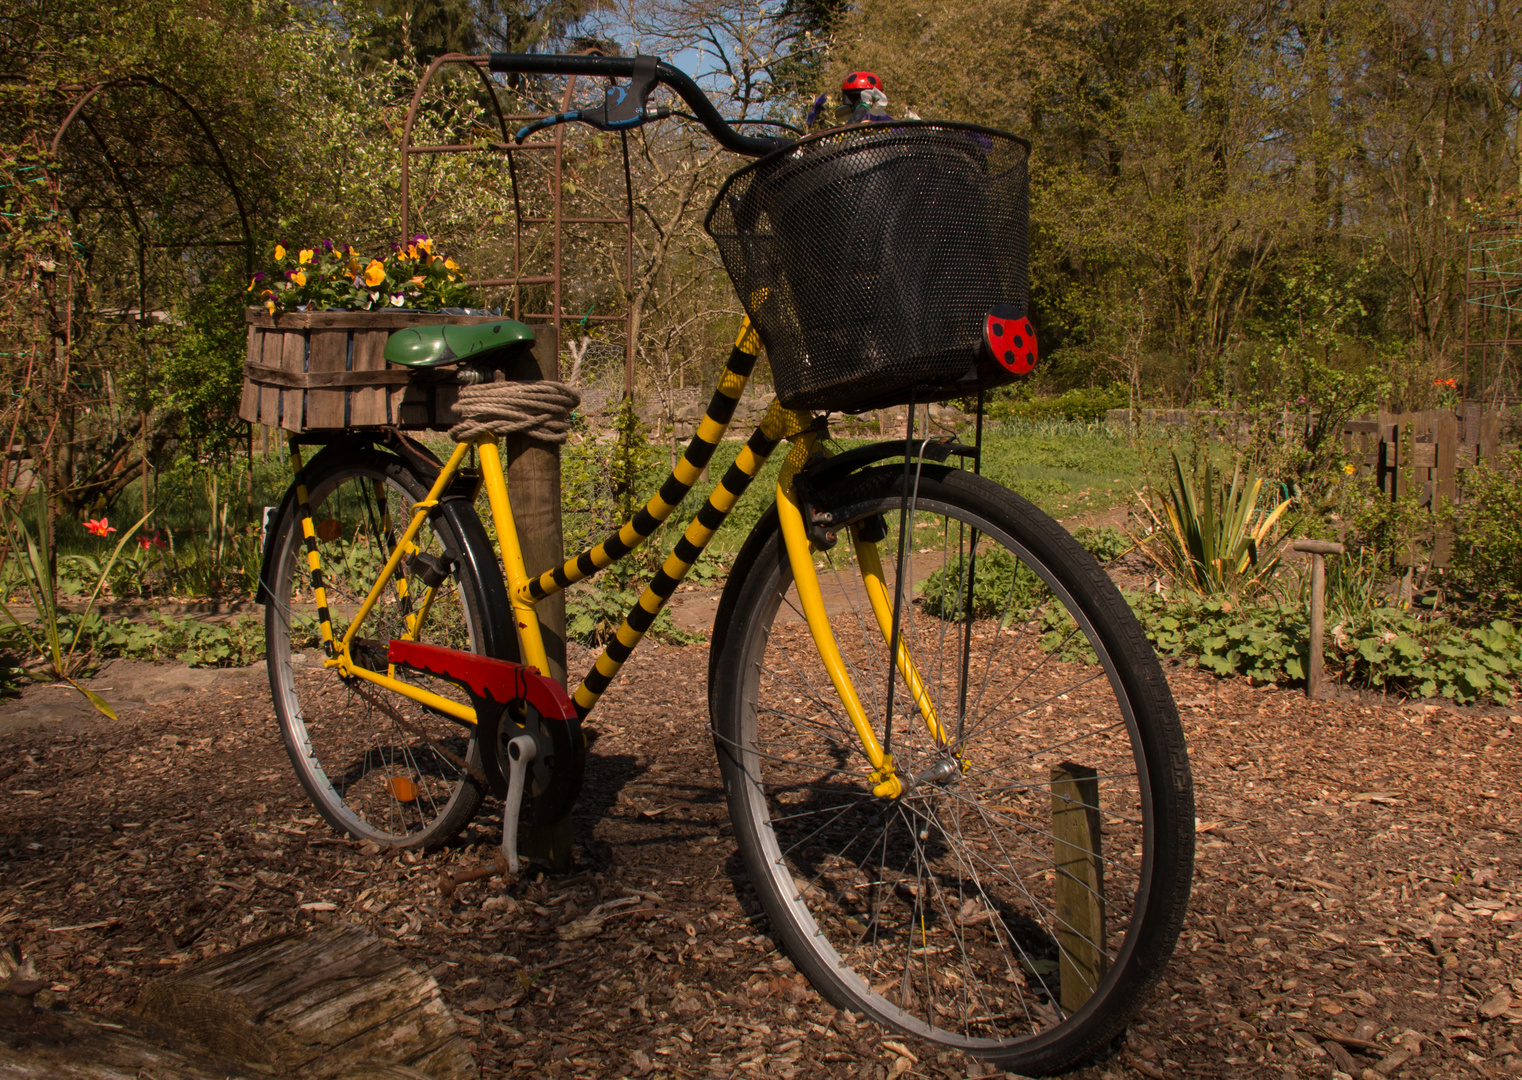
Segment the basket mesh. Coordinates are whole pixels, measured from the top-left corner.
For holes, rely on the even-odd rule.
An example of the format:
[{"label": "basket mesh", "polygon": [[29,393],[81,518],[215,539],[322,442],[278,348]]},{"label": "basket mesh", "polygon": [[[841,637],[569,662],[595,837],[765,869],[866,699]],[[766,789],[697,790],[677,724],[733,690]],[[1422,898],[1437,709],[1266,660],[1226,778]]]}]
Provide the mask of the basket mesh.
[{"label": "basket mesh", "polygon": [[995,304],[1014,305],[1023,316],[1028,302],[1028,149],[1021,139],[988,129],[945,123],[896,123],[824,132],[753,163],[728,177],[705,221],[744,306],[767,348],[778,398],[786,407],[854,412],[905,402],[960,396],[1014,378],[999,365],[978,355],[984,317]]}]

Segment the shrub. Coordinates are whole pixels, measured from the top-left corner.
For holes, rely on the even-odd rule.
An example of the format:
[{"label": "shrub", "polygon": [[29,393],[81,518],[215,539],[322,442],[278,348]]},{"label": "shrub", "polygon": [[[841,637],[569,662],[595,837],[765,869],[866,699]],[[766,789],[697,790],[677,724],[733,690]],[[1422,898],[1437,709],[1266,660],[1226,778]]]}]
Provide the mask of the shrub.
[{"label": "shrub", "polygon": [[1073,537],[1101,563],[1109,563],[1130,551],[1135,545],[1122,531],[1112,526],[1091,527],[1080,525],[1073,529]]},{"label": "shrub", "polygon": [[[1031,610],[1047,595],[1046,586],[1030,568],[1003,548],[994,548],[977,554],[973,564],[972,609],[974,617],[981,618],[1000,615],[1003,625],[1008,625],[1020,613]],[[922,608],[928,614],[950,620],[960,619],[965,609],[968,589],[964,558],[937,569],[922,584],[920,594]]]},{"label": "shrub", "polygon": [[1465,478],[1464,501],[1448,508],[1445,516],[1463,542],[1455,544],[1449,577],[1453,585],[1486,612],[1496,614],[1522,614],[1522,449],[1518,449],[1492,463],[1469,470]]},{"label": "shrub", "polygon": [[1205,596],[1250,596],[1263,590],[1279,565],[1280,551],[1267,552],[1277,543],[1276,525],[1290,504],[1286,500],[1264,514],[1257,510],[1264,481],[1249,471],[1244,477],[1240,464],[1235,467],[1229,488],[1222,485],[1213,463],[1206,461],[1203,474],[1185,478],[1177,453],[1173,453],[1173,478],[1168,491],[1151,493],[1162,509],[1161,515],[1149,500],[1145,505],[1155,528],[1140,544],[1179,586]]},{"label": "shrub", "polygon": [[1018,418],[1033,420],[1048,418],[1059,418],[1081,421],[1103,420],[1110,409],[1125,408],[1129,399],[1125,386],[1083,387],[1071,389],[1055,397],[1038,397],[1025,400],[996,399],[987,403],[988,418],[999,420]]},{"label": "shrub", "polygon": [[[1522,637],[1511,623],[1499,619],[1479,629],[1458,626],[1446,620],[1421,620],[1406,611],[1377,607],[1360,616],[1343,618],[1330,629],[1327,660],[1329,672],[1351,686],[1421,697],[1443,696],[1462,704],[1479,701],[1507,704],[1522,679]],[[1222,676],[1244,675],[1261,682],[1303,681],[1308,650],[1304,610],[1300,605],[1260,604],[1239,607],[1224,599],[1172,598],[1157,594],[1126,594],[1149,640],[1160,655],[1179,657]]]}]

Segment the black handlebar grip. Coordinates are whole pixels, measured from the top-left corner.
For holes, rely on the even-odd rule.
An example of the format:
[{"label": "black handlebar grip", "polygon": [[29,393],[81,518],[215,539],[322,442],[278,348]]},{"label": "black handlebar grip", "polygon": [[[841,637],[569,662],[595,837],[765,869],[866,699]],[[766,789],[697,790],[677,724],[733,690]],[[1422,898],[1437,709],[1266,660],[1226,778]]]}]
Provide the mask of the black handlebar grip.
[{"label": "black handlebar grip", "polygon": [[[656,66],[657,79],[671,88],[686,102],[696,117],[724,148],[746,156],[760,157],[786,144],[791,140],[743,135],[728,123],[701,88],[684,72],[663,61]],[[603,77],[633,77],[635,57],[579,56],[556,54],[491,53],[488,66],[490,71],[553,75],[579,75]]]},{"label": "black handlebar grip", "polygon": [[502,53],[490,53],[488,69],[494,72],[517,72],[534,74],[627,77],[632,76],[634,58],[583,55]]}]

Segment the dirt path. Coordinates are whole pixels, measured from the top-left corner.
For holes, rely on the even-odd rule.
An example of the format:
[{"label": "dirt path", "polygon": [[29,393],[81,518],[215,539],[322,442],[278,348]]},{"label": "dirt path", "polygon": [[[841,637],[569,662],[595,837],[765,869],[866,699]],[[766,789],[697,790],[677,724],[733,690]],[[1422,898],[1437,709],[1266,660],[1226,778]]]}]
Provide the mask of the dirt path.
[{"label": "dirt path", "polygon": [[[157,685],[126,666],[106,670],[99,683],[119,686],[120,723],[96,722],[47,688],[0,708],[0,939],[16,939],[52,982],[54,1002],[99,1008],[130,1005],[146,979],[192,958],[312,921],[355,921],[398,943],[418,966],[435,974],[470,1036],[485,1076],[862,1077],[986,1075],[978,1065],[836,1014],[798,980],[756,914],[727,825],[704,719],[706,648],[650,645],[639,651],[600,709],[585,798],[577,815],[577,870],[501,892],[478,884],[446,902],[436,888],[439,870],[485,856],[497,839],[487,819],[439,857],[383,856],[336,837],[315,815],[291,775],[272,720],[262,669],[229,670],[193,684],[182,669],[159,669]],[[1133,1077],[1469,1077],[1522,1074],[1522,804],[1522,718],[1375,702],[1306,703],[1300,696],[1176,669],[1170,675],[1189,733],[1199,795],[1199,861],[1192,915],[1162,988],[1111,1059],[1074,1074],[1087,1079]],[[602,902],[633,897],[602,923],[575,922]]]}]

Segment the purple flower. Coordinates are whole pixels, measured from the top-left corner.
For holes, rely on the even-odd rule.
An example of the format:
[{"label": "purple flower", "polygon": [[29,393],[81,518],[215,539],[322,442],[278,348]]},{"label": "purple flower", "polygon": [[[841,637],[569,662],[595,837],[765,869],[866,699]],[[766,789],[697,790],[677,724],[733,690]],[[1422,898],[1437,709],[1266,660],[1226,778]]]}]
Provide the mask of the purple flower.
[{"label": "purple flower", "polygon": [[253,280],[255,283],[263,281],[266,275],[262,272],[256,272],[253,276]]}]

